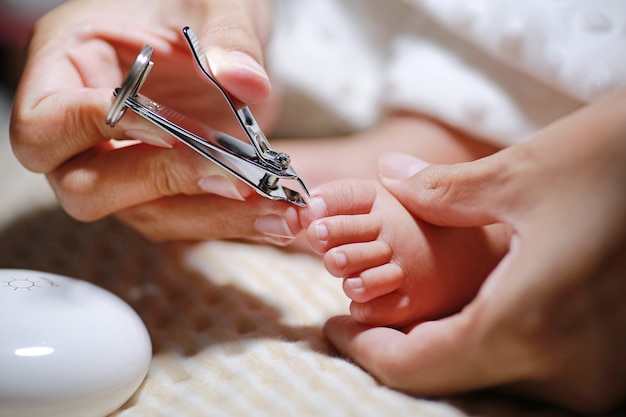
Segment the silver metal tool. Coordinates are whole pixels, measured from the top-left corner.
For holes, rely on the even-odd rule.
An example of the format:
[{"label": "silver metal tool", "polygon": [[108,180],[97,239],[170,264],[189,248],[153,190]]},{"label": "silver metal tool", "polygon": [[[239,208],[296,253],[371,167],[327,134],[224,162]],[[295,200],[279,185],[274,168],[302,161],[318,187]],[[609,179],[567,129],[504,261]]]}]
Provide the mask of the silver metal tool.
[{"label": "silver metal tool", "polygon": [[[206,56],[192,30],[187,27],[182,30],[196,62],[204,76],[221,92],[246,136],[248,143],[190,119],[138,93],[154,64],[150,59],[154,50],[150,45],[145,45],[130,70],[122,86],[114,90],[115,100],[108,112],[106,123],[113,126],[121,119],[128,108],[167,132],[197,152],[226,170],[253,188],[260,194],[272,200],[283,200],[298,206],[306,206],[306,199],[309,194],[304,183],[291,166],[289,154],[274,151],[247,106],[237,108],[229,95],[211,75]],[[297,182],[303,190],[304,195],[282,185],[279,180],[289,180]]]}]

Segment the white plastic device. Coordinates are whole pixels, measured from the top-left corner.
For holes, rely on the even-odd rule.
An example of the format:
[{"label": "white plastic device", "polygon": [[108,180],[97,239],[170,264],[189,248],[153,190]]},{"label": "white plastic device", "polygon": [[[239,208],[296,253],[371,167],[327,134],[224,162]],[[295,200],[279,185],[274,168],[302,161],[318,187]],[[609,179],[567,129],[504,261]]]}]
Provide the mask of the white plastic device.
[{"label": "white plastic device", "polygon": [[0,269],[0,417],[103,417],[115,411],[127,401],[139,387],[147,373],[152,354],[150,339],[146,327],[133,309],[117,296],[88,282],[38,271],[13,269]]}]

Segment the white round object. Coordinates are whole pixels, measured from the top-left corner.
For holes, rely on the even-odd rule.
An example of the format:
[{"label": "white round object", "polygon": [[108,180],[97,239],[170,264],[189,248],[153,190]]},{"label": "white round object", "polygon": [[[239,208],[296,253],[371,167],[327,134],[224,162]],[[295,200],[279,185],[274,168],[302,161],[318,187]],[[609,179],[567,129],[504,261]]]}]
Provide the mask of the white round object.
[{"label": "white round object", "polygon": [[148,333],[142,321],[132,308],[112,293],[87,282],[38,271],[10,269],[0,270],[0,417],[79,417],[103,417],[118,409],[133,395],[145,377],[151,358],[151,345]]}]

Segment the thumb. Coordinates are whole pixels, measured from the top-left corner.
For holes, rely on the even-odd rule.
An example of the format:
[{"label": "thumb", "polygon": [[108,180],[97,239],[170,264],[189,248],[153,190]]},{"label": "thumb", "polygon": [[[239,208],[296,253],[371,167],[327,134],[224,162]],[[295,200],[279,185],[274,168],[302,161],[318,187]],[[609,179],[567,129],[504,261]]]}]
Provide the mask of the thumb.
[{"label": "thumb", "polygon": [[211,72],[222,86],[235,98],[246,104],[253,104],[268,98],[271,88],[269,78],[263,66],[263,44],[270,25],[270,18],[269,7],[265,1],[255,2],[233,1],[217,1],[212,3],[210,15],[198,33],[203,48],[206,52]]},{"label": "thumb", "polygon": [[369,327],[356,322],[349,316],[331,317],[324,326],[324,332],[332,344],[343,354],[349,357],[387,386],[421,396],[435,396],[450,395],[500,384],[511,379],[520,372],[518,364],[503,366],[497,362],[499,357],[493,354],[493,347],[485,344],[481,338],[481,331],[482,324],[475,321],[474,313],[466,312],[435,321],[421,323],[415,326],[406,333],[392,328],[384,327]]},{"label": "thumb", "polygon": [[416,158],[404,154],[392,153],[383,155],[379,160],[379,173],[381,182],[413,215],[433,224],[441,226],[464,227],[472,227],[481,226],[504,220],[504,211],[510,201],[511,189],[507,180],[510,176],[499,155],[495,154],[477,161],[452,165],[430,165]]}]

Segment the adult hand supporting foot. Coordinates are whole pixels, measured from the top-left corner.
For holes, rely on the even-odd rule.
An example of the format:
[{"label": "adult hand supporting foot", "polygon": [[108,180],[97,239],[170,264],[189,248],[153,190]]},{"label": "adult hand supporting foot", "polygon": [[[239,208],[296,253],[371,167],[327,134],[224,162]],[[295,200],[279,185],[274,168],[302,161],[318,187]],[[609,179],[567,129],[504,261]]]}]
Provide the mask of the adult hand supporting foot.
[{"label": "adult hand supporting foot", "polygon": [[489,387],[496,387],[582,411],[598,411],[615,406],[626,398],[626,302],[626,192],[626,89],[561,120],[538,134],[535,138],[478,161],[450,166],[432,166],[415,173],[422,164],[396,166],[397,156],[386,156],[381,161],[382,184],[415,216],[437,225],[459,227],[474,227],[500,222],[510,225],[513,231],[509,252],[488,277],[475,298],[459,313],[436,321],[417,323],[404,331],[358,324],[348,317],[335,317],[328,321],[325,330],[332,343],[388,386],[420,395],[444,395]]}]

